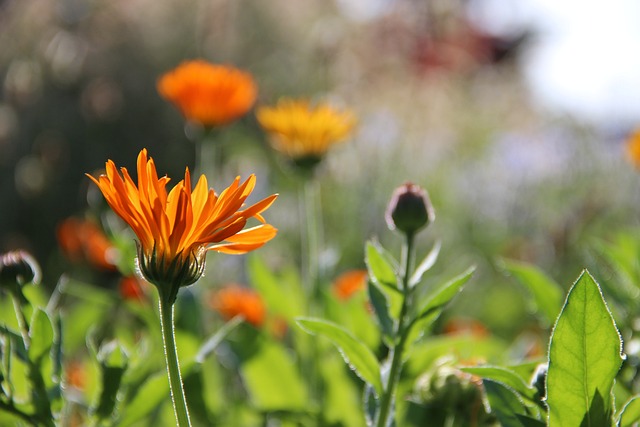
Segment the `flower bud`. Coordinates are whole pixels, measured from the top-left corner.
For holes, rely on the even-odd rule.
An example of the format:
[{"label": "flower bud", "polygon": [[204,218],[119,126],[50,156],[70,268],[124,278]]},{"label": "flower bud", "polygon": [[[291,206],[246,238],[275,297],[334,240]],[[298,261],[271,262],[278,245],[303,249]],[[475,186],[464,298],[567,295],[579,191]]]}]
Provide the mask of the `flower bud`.
[{"label": "flower bud", "polygon": [[204,274],[206,249],[204,247],[200,248],[196,251],[178,254],[172,258],[168,258],[154,249],[149,253],[145,253],[141,245],[138,243],[138,249],[137,264],[140,272],[144,278],[146,280],[157,288],[162,298],[165,298],[170,304],[174,304],[179,288],[188,286],[194,283]]},{"label": "flower bud", "polygon": [[406,183],[396,189],[393,194],[385,215],[388,226],[391,230],[397,229],[406,234],[413,234],[430,223],[435,219],[435,214],[427,193],[426,191],[417,185],[410,183]]},{"label": "flower bud", "polygon": [[15,286],[21,286],[31,282],[35,282],[39,281],[40,275],[40,270],[38,265],[34,258],[25,251],[13,251],[0,255],[0,286],[10,290]]}]

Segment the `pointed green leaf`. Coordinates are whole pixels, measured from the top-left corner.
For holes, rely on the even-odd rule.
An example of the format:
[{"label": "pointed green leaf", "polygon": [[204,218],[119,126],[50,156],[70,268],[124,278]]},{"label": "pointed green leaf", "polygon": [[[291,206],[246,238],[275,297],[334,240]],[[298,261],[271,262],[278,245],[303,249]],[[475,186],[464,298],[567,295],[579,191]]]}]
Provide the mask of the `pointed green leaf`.
[{"label": "pointed green leaf", "polygon": [[622,344],[617,328],[604,300],[598,285],[589,273],[585,270],[572,287],[553,331],[549,351],[549,364],[547,376],[547,403],[549,407],[549,427],[576,426],[610,426],[612,412],[611,391],[615,377],[622,363]]},{"label": "pointed green leaf", "polygon": [[419,310],[418,319],[422,319],[428,317],[438,316],[444,308],[458,293],[470,278],[475,270],[475,266],[472,266],[465,271],[448,282],[429,295],[426,301]]},{"label": "pointed green leaf", "polygon": [[225,339],[227,335],[243,322],[244,318],[242,315],[236,316],[228,321],[200,347],[195,359],[197,363],[203,363],[210,353],[214,351],[220,343]]},{"label": "pointed green leaf", "polygon": [[618,416],[617,425],[619,427],[632,427],[636,423],[640,422],[640,395],[636,395],[627,401],[621,410]]},{"label": "pointed green leaf", "polygon": [[120,388],[122,378],[127,367],[127,357],[121,346],[115,342],[111,342],[101,347],[98,356],[100,363],[102,385],[102,389],[97,403],[95,407],[92,411],[99,419],[108,419],[114,411],[117,400],[117,394]]},{"label": "pointed green leaf", "polygon": [[393,263],[386,254],[383,249],[379,244],[369,241],[366,246],[366,259],[365,259],[369,274],[369,277],[376,283],[398,291],[397,276]]},{"label": "pointed green leaf", "polygon": [[338,348],[345,360],[358,376],[373,387],[380,397],[382,393],[382,384],[380,374],[380,368],[376,358],[369,348],[343,328],[333,323],[321,319],[305,318],[299,318],[295,320],[301,328],[312,334],[317,334],[327,337]]},{"label": "pointed green leaf", "polygon": [[384,336],[388,340],[392,340],[393,335],[394,323],[389,313],[389,306],[384,293],[374,284],[370,281],[368,281],[368,294],[379,324]]},{"label": "pointed green leaf", "polygon": [[418,340],[423,334],[427,327],[433,323],[440,315],[449,302],[455,297],[465,284],[471,277],[476,267],[469,267],[465,272],[446,283],[427,296],[426,300],[421,306],[416,316],[409,325],[409,335],[408,342],[412,343]]},{"label": "pointed green leaf", "polygon": [[526,409],[523,403],[519,398],[515,391],[501,383],[495,381],[484,379],[483,384],[492,413],[496,416],[503,427],[525,427],[526,425],[519,419],[517,415],[522,415],[526,413]]},{"label": "pointed green leaf", "polygon": [[37,363],[50,351],[54,338],[54,332],[52,324],[46,312],[40,309],[36,309],[32,318],[29,332],[31,343],[28,350],[29,358]]},{"label": "pointed green leaf", "polygon": [[526,263],[503,259],[500,263],[503,269],[515,277],[521,284],[527,288],[533,297],[531,302],[543,317],[546,322],[550,325],[554,323],[560,311],[562,304],[563,292],[562,287],[546,275],[536,267]]},{"label": "pointed green leaf", "polygon": [[256,337],[253,344],[255,347],[250,350],[245,347],[243,354],[239,354],[240,362],[240,368],[245,386],[251,399],[253,405],[263,411],[302,411],[308,407],[308,395],[300,371],[296,366],[288,349],[280,342],[269,339]]},{"label": "pointed green leaf", "polygon": [[[169,385],[166,372],[160,372],[147,379],[134,396],[124,400],[123,416],[118,423],[118,427],[126,427],[134,424],[142,419],[146,418],[164,402],[168,399],[170,394]],[[183,375],[188,375],[183,370]]]},{"label": "pointed green leaf", "polygon": [[526,384],[522,377],[515,372],[504,367],[494,366],[477,366],[475,367],[467,367],[459,368],[464,372],[478,376],[484,379],[488,379],[494,381],[499,382],[510,388],[528,401],[534,402],[536,393],[536,389]]},{"label": "pointed green leaf", "polygon": [[437,241],[434,245],[430,252],[426,255],[422,262],[417,266],[413,274],[410,279],[409,284],[412,287],[420,282],[424,273],[428,271],[436,262],[441,248],[441,241]]},{"label": "pointed green leaf", "polygon": [[254,254],[248,258],[248,273],[250,277],[250,282],[260,294],[269,308],[271,314],[282,316],[288,320],[292,320],[296,317],[304,313],[306,304],[299,278],[292,273],[284,274],[287,272],[277,275],[271,271],[262,258]]}]

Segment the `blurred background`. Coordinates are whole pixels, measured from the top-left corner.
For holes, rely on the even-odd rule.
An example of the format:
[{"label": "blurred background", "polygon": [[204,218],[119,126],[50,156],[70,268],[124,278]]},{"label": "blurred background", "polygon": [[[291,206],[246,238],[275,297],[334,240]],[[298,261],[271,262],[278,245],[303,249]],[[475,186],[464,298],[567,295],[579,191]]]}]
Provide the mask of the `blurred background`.
[{"label": "blurred background", "polygon": [[[184,60],[201,57],[213,62],[230,64],[251,72],[259,85],[259,104],[271,104],[282,96],[327,99],[355,110],[360,121],[354,138],[331,152],[319,172],[324,233],[321,265],[328,281],[344,270],[363,267],[364,242],[374,236],[390,247],[399,248],[400,238],[386,229],[383,214],[393,188],[409,180],[429,190],[436,212],[436,224],[419,236],[418,249],[424,254],[436,240],[443,240],[441,259],[433,274],[457,273],[473,263],[479,266],[475,280],[458,300],[453,310],[482,319],[493,332],[508,338],[527,322],[523,295],[499,269],[500,257],[532,262],[568,288],[583,268],[598,269],[594,245],[638,224],[638,172],[625,156],[625,141],[640,121],[639,2],[616,0],[609,3],[537,0],[317,0],[301,2],[233,0],[2,0],[0,10],[0,252],[21,248],[32,252],[43,267],[45,285],[52,288],[71,262],[62,255],[55,232],[68,217],[100,216],[105,203],[84,173],[97,174],[108,158],[133,170],[137,153],[146,146],[161,172],[177,178],[194,165],[194,146],[180,114],[156,93],[156,78]],[[300,257],[296,178],[269,149],[252,113],[218,132],[226,148],[225,169],[232,174],[257,173],[260,186],[254,200],[277,191],[281,196],[266,216],[280,231],[279,237],[261,251],[274,268]],[[207,275],[213,286],[224,279]]]}]

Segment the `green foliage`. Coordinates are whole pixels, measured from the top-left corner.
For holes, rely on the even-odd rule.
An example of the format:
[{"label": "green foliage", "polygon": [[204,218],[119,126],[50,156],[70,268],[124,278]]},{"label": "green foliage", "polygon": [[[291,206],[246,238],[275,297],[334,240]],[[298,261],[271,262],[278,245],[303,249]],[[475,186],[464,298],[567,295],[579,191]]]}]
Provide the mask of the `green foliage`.
[{"label": "green foliage", "polygon": [[619,333],[603,298],[598,285],[588,272],[583,272],[570,291],[560,316],[554,328],[549,350],[549,366],[547,376],[547,403],[549,407],[549,426],[580,425],[605,426],[610,424],[613,413],[613,404],[611,400],[611,391],[615,377],[623,360],[621,356],[622,345]]},{"label": "green foliage", "polygon": [[364,381],[371,385],[379,396],[382,394],[383,388],[380,373],[380,367],[373,353],[360,341],[343,328],[338,325],[332,323],[321,319],[303,318],[298,318],[297,323],[304,329],[310,333],[317,334],[324,336],[332,341],[340,351],[346,362]]},{"label": "green foliage", "polygon": [[539,314],[547,325],[552,325],[557,317],[562,306],[562,299],[563,291],[560,285],[559,285],[536,267],[526,263],[510,260],[502,259],[499,264],[502,268],[512,275],[529,291],[532,298],[529,300],[533,310]]}]

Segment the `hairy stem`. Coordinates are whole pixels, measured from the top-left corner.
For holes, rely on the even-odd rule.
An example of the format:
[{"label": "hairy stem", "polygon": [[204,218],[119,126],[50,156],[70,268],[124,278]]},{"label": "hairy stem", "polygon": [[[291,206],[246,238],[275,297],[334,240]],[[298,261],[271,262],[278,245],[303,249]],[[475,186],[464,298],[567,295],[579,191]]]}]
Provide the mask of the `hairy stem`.
[{"label": "hairy stem", "polygon": [[177,427],[191,426],[188,410],[181,377],[174,332],[174,305],[165,300],[161,297],[159,300],[159,307],[164,349],[172,401],[177,423]]},{"label": "hairy stem", "polygon": [[390,423],[390,419],[393,415],[392,407],[396,389],[403,361],[405,346],[408,338],[411,325],[409,317],[409,313],[412,300],[412,290],[408,284],[411,273],[414,245],[414,235],[410,233],[406,237],[406,242],[403,248],[403,260],[404,268],[402,282],[403,299],[400,313],[396,329],[395,338],[399,339],[390,352],[391,361],[391,365],[386,385],[381,398],[376,425],[378,427],[387,427]]}]

